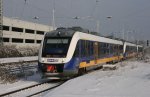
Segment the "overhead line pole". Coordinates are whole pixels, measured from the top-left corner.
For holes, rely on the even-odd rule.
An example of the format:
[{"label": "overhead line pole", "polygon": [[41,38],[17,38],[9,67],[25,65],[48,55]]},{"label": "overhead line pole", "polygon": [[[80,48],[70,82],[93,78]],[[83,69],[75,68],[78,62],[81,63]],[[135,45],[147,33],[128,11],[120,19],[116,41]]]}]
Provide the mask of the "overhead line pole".
[{"label": "overhead line pole", "polygon": [[4,44],[3,43],[3,0],[0,0],[0,45]]},{"label": "overhead line pole", "polygon": [[55,0],[53,0],[53,14],[52,12],[53,15],[52,20],[53,30],[55,30]]}]

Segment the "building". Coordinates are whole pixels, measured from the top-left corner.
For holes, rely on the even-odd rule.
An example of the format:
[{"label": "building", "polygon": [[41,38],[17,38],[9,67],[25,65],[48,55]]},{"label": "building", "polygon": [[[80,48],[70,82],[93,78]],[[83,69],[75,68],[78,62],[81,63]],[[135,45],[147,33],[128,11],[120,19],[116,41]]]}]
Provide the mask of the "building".
[{"label": "building", "polygon": [[16,45],[17,47],[21,47],[26,46],[24,47],[30,46],[34,46],[38,47],[40,44],[43,37],[45,33],[52,30],[52,26],[51,28],[50,26],[36,23],[25,21],[17,19],[15,19],[4,17],[3,20],[3,44],[6,45]]}]

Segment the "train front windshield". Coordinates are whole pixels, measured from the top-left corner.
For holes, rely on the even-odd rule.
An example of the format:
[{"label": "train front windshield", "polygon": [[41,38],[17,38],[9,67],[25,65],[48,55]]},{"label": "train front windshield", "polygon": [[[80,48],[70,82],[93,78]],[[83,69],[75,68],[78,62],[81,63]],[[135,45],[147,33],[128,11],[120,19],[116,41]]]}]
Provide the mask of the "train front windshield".
[{"label": "train front windshield", "polygon": [[45,38],[43,46],[42,55],[42,57],[44,57],[57,58],[66,57],[69,46],[70,40],[69,38],[59,38],[61,37],[57,38],[53,38],[49,37],[50,38]]}]

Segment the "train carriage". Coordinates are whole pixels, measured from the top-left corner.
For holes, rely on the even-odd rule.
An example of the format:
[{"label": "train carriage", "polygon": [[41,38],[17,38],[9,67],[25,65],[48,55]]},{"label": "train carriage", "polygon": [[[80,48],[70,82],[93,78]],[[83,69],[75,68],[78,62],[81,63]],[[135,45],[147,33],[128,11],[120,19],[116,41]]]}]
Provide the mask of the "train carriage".
[{"label": "train carriage", "polygon": [[115,62],[118,61],[122,60],[124,56],[126,51],[128,51],[128,46],[126,50],[124,50],[124,44],[129,45],[131,44],[129,43],[124,43],[123,41],[111,39],[103,37],[96,35],[90,34],[90,32],[82,30],[82,31],[72,29],[68,28],[70,29],[58,29],[51,32],[46,33],[43,40],[39,54],[39,69],[42,73],[44,78],[45,77],[59,77],[57,78],[66,77],[70,77],[78,74],[82,74],[88,70],[98,67],[105,63]]},{"label": "train carriage", "polygon": [[143,46],[141,45],[137,45],[137,50],[138,54],[137,57],[142,57],[143,53],[144,53],[143,50]]},{"label": "train carriage", "polygon": [[125,42],[124,45],[124,58],[129,58],[137,56],[138,49],[136,44],[131,43],[127,42]]}]

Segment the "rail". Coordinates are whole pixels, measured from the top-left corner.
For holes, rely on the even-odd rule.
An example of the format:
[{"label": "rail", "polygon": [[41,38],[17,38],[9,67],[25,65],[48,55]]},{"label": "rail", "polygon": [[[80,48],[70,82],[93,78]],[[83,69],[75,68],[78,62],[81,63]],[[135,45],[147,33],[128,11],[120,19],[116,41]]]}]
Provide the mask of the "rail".
[{"label": "rail", "polygon": [[16,95],[30,97],[32,96],[37,95],[40,93],[53,89],[59,86],[65,82],[57,82],[45,81],[41,83],[35,83],[35,84],[20,88],[5,92],[0,94],[0,97],[3,96],[11,96],[11,97],[16,96],[15,92],[16,93],[18,94]]}]

